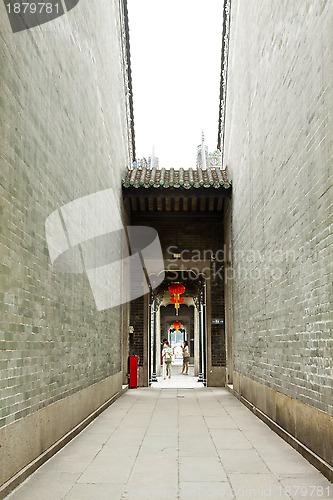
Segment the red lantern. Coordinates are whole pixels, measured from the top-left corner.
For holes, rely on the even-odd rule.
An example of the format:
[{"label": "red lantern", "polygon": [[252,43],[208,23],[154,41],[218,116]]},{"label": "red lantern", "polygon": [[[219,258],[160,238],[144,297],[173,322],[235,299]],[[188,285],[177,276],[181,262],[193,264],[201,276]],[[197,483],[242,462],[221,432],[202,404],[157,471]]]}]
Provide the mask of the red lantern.
[{"label": "red lantern", "polygon": [[184,298],[179,296],[185,292],[185,287],[182,285],[178,283],[173,283],[175,284],[170,285],[168,289],[170,293],[174,295],[175,296],[170,299],[175,305],[176,311],[177,316],[178,314],[179,304],[183,302],[184,302]]},{"label": "red lantern", "polygon": [[179,297],[178,299],[175,297],[170,297],[170,301],[174,304],[180,304],[184,302],[184,297]]},{"label": "red lantern", "polygon": [[179,295],[184,293],[185,291],[185,287],[182,285],[175,283],[177,284],[174,284],[170,285],[168,289],[171,294],[175,295]]},{"label": "red lantern", "polygon": [[178,321],[177,321],[173,323],[175,329],[178,333],[178,331],[180,328],[181,327],[181,323]]}]

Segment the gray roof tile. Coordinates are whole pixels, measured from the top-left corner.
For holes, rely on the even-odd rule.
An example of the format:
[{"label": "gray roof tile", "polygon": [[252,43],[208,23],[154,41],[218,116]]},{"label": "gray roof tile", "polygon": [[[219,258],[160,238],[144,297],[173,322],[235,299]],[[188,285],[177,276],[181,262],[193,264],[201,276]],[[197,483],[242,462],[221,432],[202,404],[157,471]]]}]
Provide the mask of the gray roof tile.
[{"label": "gray roof tile", "polygon": [[228,179],[226,171],[219,168],[207,168],[206,170],[198,169],[182,169],[176,170],[172,168],[169,170],[163,168],[159,169],[155,167],[151,170],[147,170],[145,166],[143,169],[136,167],[127,171],[122,181],[123,188],[128,188],[132,187],[137,188],[147,188],[151,187],[158,188],[180,188],[187,189],[203,187],[208,188],[212,187],[216,188],[223,188],[228,189],[231,185],[231,181]]}]

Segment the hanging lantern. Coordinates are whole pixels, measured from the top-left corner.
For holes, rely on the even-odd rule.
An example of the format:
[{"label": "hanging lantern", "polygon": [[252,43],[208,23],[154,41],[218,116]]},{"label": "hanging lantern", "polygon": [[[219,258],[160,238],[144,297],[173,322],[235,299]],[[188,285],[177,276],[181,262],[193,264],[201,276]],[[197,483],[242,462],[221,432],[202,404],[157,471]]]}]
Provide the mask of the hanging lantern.
[{"label": "hanging lantern", "polygon": [[181,327],[181,323],[178,321],[177,321],[173,323],[175,329],[178,333],[178,331],[180,328]]},{"label": "hanging lantern", "polygon": [[180,304],[184,302],[184,297],[181,297],[181,295],[178,299],[174,297],[170,297],[170,301],[174,304]]},{"label": "hanging lantern", "polygon": [[174,295],[173,297],[170,297],[170,300],[174,305],[175,303],[176,315],[178,315],[178,311],[180,306],[180,304],[184,302],[184,297],[178,296],[178,298],[177,299]]},{"label": "hanging lantern", "polygon": [[176,283],[171,285],[170,285],[168,289],[171,294],[175,295],[179,295],[184,293],[185,291],[185,287],[182,285],[178,283]]},{"label": "hanging lantern", "polygon": [[182,285],[178,283],[174,283],[168,287],[169,292],[174,296],[170,298],[171,302],[175,304],[176,314],[177,315],[178,315],[178,311],[180,306],[180,304],[184,302],[184,298],[179,295],[183,294],[185,291],[185,287]]}]

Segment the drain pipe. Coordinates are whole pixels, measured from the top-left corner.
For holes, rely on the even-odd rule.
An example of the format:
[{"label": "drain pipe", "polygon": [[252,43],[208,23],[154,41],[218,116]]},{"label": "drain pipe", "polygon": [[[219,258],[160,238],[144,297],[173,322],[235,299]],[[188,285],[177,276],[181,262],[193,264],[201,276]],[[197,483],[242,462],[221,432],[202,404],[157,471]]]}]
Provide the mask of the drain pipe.
[{"label": "drain pipe", "polygon": [[199,371],[198,382],[203,382],[203,361],[202,354],[203,350],[202,341],[202,313],[201,302],[200,298],[198,304],[199,324]]},{"label": "drain pipe", "polygon": [[148,325],[148,336],[149,334],[148,343],[148,368],[149,382],[149,386],[151,386],[152,380],[152,371],[151,348],[152,328],[152,324],[153,320],[152,315],[152,295],[150,292],[149,305],[149,312],[148,316],[149,320]]},{"label": "drain pipe", "polygon": [[203,382],[204,386],[208,385],[207,384],[206,371],[206,283],[204,283],[203,288],[203,294],[202,313],[201,317],[202,321],[202,362]]},{"label": "drain pipe", "polygon": [[157,369],[156,364],[156,338],[157,334],[156,329],[156,301],[154,300],[152,305],[153,309],[153,367],[152,382],[158,382],[156,374]]}]

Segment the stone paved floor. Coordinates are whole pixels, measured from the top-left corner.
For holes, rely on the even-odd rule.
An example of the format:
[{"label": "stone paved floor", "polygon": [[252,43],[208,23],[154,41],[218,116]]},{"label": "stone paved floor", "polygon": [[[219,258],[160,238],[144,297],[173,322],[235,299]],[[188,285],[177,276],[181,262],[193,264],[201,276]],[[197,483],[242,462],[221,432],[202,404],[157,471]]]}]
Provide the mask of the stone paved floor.
[{"label": "stone paved floor", "polygon": [[8,498],[12,500],[63,500],[178,499],[264,498],[275,499],[296,499],[333,498],[333,486],[299,454],[273,432],[225,389],[200,389],[145,389],[129,390],[71,442],[45,464],[14,492]]}]

